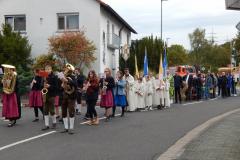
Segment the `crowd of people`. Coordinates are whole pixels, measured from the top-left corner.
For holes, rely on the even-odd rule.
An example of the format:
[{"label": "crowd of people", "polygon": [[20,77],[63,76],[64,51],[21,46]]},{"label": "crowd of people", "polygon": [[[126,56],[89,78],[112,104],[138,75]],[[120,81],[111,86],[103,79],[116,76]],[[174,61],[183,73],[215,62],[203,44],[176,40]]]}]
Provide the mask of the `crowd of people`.
[{"label": "crowd of people", "polygon": [[[121,117],[124,117],[126,111],[129,112],[158,109],[169,108],[174,99],[176,103],[182,103],[182,101],[188,101],[213,98],[220,95],[224,98],[232,95],[236,95],[236,81],[233,75],[223,73],[219,76],[212,73],[203,74],[199,72],[198,74],[188,74],[183,77],[179,76],[177,72],[172,76],[168,71],[164,77],[158,75],[154,77],[151,72],[147,75],[137,76],[133,76],[129,73],[129,69],[125,67],[124,72],[118,71],[114,77],[110,69],[105,67],[104,74],[99,75],[93,70],[89,71],[87,77],[80,73],[80,69],[76,69],[70,64],[66,64],[63,71],[54,73],[51,66],[47,65],[44,71],[37,69],[35,70],[33,79],[30,85],[31,89],[29,96],[29,107],[33,108],[35,118],[33,122],[39,122],[39,110],[44,118],[45,126],[41,129],[45,131],[50,129],[50,116],[52,120],[52,129],[56,128],[58,118],[64,125],[64,130],[60,133],[65,133],[74,134],[74,123],[76,115],[84,114],[84,119],[88,120],[87,125],[99,125],[98,113],[95,106],[99,106],[105,110],[106,122],[115,117],[116,108],[119,107],[121,110]],[[3,88],[2,100],[3,104],[2,116],[11,121],[7,126],[12,127],[16,124],[16,120],[21,117],[20,99],[18,93],[18,85],[16,70],[14,66],[5,65],[3,67],[5,72],[2,80]],[[82,109],[85,106],[87,110],[85,114]],[[60,114],[61,107],[61,116]]]},{"label": "crowd of people", "polygon": [[[216,75],[213,73],[207,72],[209,73],[205,74],[198,72],[198,74],[189,74],[187,75],[182,78],[176,74],[174,77],[175,97],[175,102],[178,103],[178,99],[181,103],[182,99],[182,95],[186,101],[199,100],[204,100],[216,98],[216,97],[221,96],[224,98],[237,95],[237,92],[236,87],[238,82],[238,78],[234,76],[234,75],[230,73],[226,74],[225,72]],[[182,91],[182,93],[180,93],[180,88]]]}]

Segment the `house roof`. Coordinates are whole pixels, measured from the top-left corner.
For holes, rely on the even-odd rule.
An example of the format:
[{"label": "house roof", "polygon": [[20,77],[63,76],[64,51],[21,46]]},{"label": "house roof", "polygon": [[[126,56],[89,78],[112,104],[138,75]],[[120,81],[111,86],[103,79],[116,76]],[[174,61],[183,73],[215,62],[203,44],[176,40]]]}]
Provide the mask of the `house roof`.
[{"label": "house roof", "polygon": [[137,34],[137,32],[123,19],[111,6],[101,1],[102,0],[97,0],[100,4],[102,8],[103,8],[108,12],[109,12],[117,19],[122,23],[123,23],[126,28],[127,28],[133,33]]}]

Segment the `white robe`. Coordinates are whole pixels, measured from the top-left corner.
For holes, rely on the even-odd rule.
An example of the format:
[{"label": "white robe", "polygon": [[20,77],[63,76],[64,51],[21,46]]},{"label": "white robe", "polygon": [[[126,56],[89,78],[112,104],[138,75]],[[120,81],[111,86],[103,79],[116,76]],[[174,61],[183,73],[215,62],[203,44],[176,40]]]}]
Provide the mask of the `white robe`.
[{"label": "white robe", "polygon": [[144,83],[139,83],[136,85],[137,99],[137,108],[142,109],[146,108],[145,107],[145,97],[144,99],[145,95],[145,90]]},{"label": "white robe", "polygon": [[164,81],[161,81],[160,79],[160,105],[164,106],[164,95],[165,85]]},{"label": "white robe", "polygon": [[154,96],[153,105],[155,106],[159,106],[160,104],[160,89],[159,91],[160,87],[160,82],[157,78],[154,82],[154,93],[155,91]]},{"label": "white robe", "polygon": [[150,80],[148,81],[146,81],[145,86],[145,103],[146,107],[151,107],[153,104],[153,97],[152,99],[153,95],[153,88],[152,81]]},{"label": "white robe", "polygon": [[170,83],[168,79],[165,81],[164,97],[165,101],[165,105],[166,107],[170,107],[170,92],[169,94]]},{"label": "white robe", "polygon": [[123,77],[124,81],[125,79],[127,83],[126,88],[126,95],[128,103],[128,111],[135,111],[136,107],[134,103],[134,99],[131,98],[135,95],[134,91],[135,93],[134,88],[134,77],[130,75],[128,76],[127,77],[125,76]]},{"label": "white robe", "polygon": [[138,82],[139,81],[135,80],[133,86],[133,91],[134,93],[132,97],[131,98],[132,102],[133,102],[132,106],[135,106],[130,109],[135,109],[131,111],[135,111],[137,109],[138,103],[138,94],[136,93],[137,89]]}]

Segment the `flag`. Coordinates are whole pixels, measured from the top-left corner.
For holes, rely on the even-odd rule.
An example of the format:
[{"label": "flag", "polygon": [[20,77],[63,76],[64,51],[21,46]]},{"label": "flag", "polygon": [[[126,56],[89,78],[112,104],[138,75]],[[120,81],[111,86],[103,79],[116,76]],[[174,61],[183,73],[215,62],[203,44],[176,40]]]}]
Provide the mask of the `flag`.
[{"label": "flag", "polygon": [[147,51],[146,47],[145,46],[145,51],[144,64],[144,76],[148,75],[148,64]]},{"label": "flag", "polygon": [[162,54],[160,54],[160,58],[159,71],[159,79],[162,80],[163,78],[163,69],[162,58]]},{"label": "flag", "polygon": [[164,58],[163,61],[163,77],[166,77],[167,75],[167,69],[168,65],[167,60],[166,45],[164,48],[164,52],[163,54]]},{"label": "flag", "polygon": [[138,69],[137,60],[136,53],[135,56],[135,74],[139,79],[139,73]]}]

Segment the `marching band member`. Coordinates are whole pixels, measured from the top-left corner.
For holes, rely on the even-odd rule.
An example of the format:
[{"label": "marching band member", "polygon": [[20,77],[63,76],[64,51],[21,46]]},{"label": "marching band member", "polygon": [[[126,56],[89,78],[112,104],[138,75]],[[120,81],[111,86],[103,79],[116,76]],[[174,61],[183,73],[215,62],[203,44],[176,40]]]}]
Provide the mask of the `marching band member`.
[{"label": "marching band member", "polygon": [[150,78],[150,76],[146,76],[145,91],[145,96],[146,94],[145,99],[145,103],[147,111],[148,110],[152,110],[153,100],[152,102],[153,98],[152,99],[153,95],[153,87],[152,82]]},{"label": "marching band member", "polygon": [[75,73],[77,77],[77,101],[75,102],[77,102],[76,106],[77,104],[76,110],[76,114],[81,114],[82,108],[82,94],[83,84],[85,80],[85,77],[80,73],[80,69],[76,69],[75,72]]},{"label": "marching band member", "polygon": [[115,101],[115,106],[120,107],[121,107],[122,111],[121,117],[123,117],[124,116],[125,108],[127,104],[125,89],[126,85],[126,81],[124,80],[123,79],[123,73],[120,71],[118,71],[117,74],[117,78],[115,84],[116,82],[114,90],[115,99],[114,97]]},{"label": "marching band member", "polygon": [[[64,74],[62,74],[58,76],[62,81],[63,94],[62,107],[62,116],[65,130],[60,133],[65,133],[74,134],[73,130],[74,130],[75,111],[76,93],[77,89],[77,85],[74,73],[75,68],[70,64],[66,64],[65,68],[64,69]],[[69,114],[69,119],[68,119],[67,115]]]},{"label": "marching band member", "polygon": [[56,118],[54,105],[56,93],[57,87],[57,77],[53,74],[52,67],[49,65],[48,64],[45,68],[45,70],[48,74],[44,83],[44,87],[42,91],[44,95],[43,99],[45,99],[44,102],[44,113],[45,127],[42,129],[43,131],[51,129],[49,127],[49,114],[51,115],[53,124],[52,123],[52,128],[55,129],[56,127]]},{"label": "marching band member", "polygon": [[106,68],[104,72],[105,73],[105,77],[100,80],[101,95],[101,99],[100,106],[103,108],[105,108],[106,121],[109,121],[110,119],[111,113],[111,109],[114,105],[114,100],[113,89],[115,86],[114,78],[111,75],[111,70],[108,68]]},{"label": "marching band member", "polygon": [[141,76],[140,78],[139,76],[138,81],[138,82],[136,86],[136,90],[135,92],[137,95],[137,106],[136,106],[138,110],[141,110],[145,108],[145,98],[144,100],[145,93],[145,89],[144,84]]},{"label": "marching band member", "polygon": [[168,78],[166,78],[164,82],[165,83],[164,92],[165,107],[168,108],[170,108],[170,92],[169,94],[170,87],[170,83]]},{"label": "marching band member", "polygon": [[15,71],[15,67],[10,65],[4,64],[2,66],[4,70],[4,74],[2,80],[3,86],[2,103],[3,101],[2,116],[4,117],[10,121],[10,122],[8,125],[8,127],[12,127],[16,124],[16,120],[20,118],[21,116],[21,108],[20,97],[18,94],[18,85],[17,74]]},{"label": "marching band member", "polygon": [[98,125],[99,123],[99,121],[97,113],[95,107],[98,99],[99,87],[99,82],[96,74],[94,70],[93,70],[89,72],[87,80],[87,84],[86,89],[84,86],[84,90],[86,90],[86,97],[87,109],[89,113],[91,120],[88,124],[91,125]]},{"label": "marching band member", "polygon": [[130,76],[129,69],[127,68],[125,68],[124,72],[125,74],[123,78],[123,80],[125,80],[127,82],[126,87],[126,94],[128,106],[128,111],[132,111],[131,112],[136,110],[136,106],[134,106],[134,99],[131,98],[134,96],[134,93],[135,95],[133,86],[134,84],[134,78],[131,74]]},{"label": "marching band member", "polygon": [[37,122],[39,121],[38,114],[38,108],[42,113],[44,116],[43,111],[43,106],[42,95],[41,91],[43,87],[43,78],[39,76],[39,69],[36,69],[34,72],[35,76],[32,81],[30,85],[31,87],[31,91],[29,97],[29,106],[32,108],[34,108],[35,117],[35,121],[34,119],[33,122]]}]

